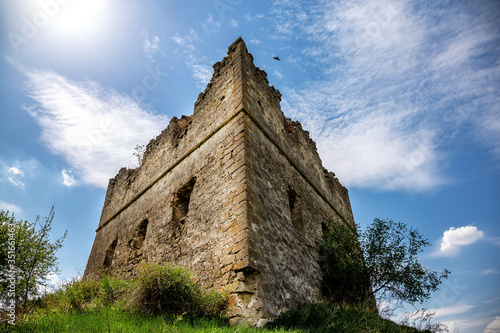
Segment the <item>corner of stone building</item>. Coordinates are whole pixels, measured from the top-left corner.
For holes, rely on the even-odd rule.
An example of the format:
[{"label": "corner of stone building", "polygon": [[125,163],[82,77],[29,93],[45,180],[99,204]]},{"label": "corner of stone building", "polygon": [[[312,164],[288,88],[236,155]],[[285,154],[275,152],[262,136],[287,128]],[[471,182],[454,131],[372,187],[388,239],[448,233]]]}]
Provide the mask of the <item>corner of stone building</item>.
[{"label": "corner of stone building", "polygon": [[[264,219],[253,205],[257,197],[266,197],[261,188],[261,176],[248,170],[255,161],[249,161],[249,149],[262,149],[252,135],[261,130],[267,141],[262,145],[275,152],[273,156],[287,165],[265,179],[270,179],[283,170],[297,178],[311,174],[310,179],[301,180],[310,193],[333,195],[341,195],[338,204],[344,205],[343,214],[351,210],[347,191],[338,181],[333,174],[323,170],[314,142],[300,124],[285,117],[280,107],[281,93],[269,84],[266,73],[253,64],[253,59],[241,37],[229,46],[227,56],[213,66],[214,73],[205,90],[197,98],[192,116],[174,117],[160,135],[148,143],[144,158],[144,166],[136,170],[121,169],[118,175],[110,181],[99,228],[112,220],[114,230],[120,230],[131,221],[126,216],[132,209],[136,221],[138,212],[145,204],[147,191],[153,188],[154,193],[168,196],[172,195],[171,176],[177,182],[189,176],[190,169],[181,164],[188,155],[198,162],[203,158],[200,152],[208,145],[214,149],[210,140],[221,140],[224,155],[219,157],[217,151],[209,154],[219,168],[210,170],[224,170],[224,181],[231,183],[231,189],[217,181],[221,191],[211,191],[208,187],[204,190],[213,193],[224,192],[222,196],[224,202],[217,230],[220,241],[210,241],[216,248],[215,252],[210,252],[215,261],[207,260],[215,270],[203,278],[226,289],[231,294],[227,316],[232,324],[248,324],[254,326],[261,326],[291,304],[287,299],[279,305],[272,302],[287,298],[286,294],[306,295],[301,299],[316,299],[311,291],[314,286],[303,287],[305,281],[310,281],[312,273],[294,282],[295,289],[284,289],[279,286],[296,277],[291,272],[285,277],[279,276],[288,261],[272,258],[280,264],[270,271],[258,256],[273,256],[275,244],[271,240],[265,251],[258,252],[259,234],[268,237],[271,233],[260,225]],[[289,214],[286,183],[275,188],[283,188],[283,212]],[[158,233],[168,227],[164,222],[169,213],[157,213],[156,218],[164,223],[157,226]],[[199,258],[200,249],[192,246],[196,241],[184,244],[197,254],[189,258]],[[157,252],[158,262],[171,258],[156,249],[148,249]],[[97,251],[102,255],[109,243],[107,238],[106,243],[92,251],[90,256]],[[101,230],[99,241],[105,238],[110,229]],[[197,207],[205,207],[200,197]],[[206,235],[198,231],[197,240]],[[205,222],[209,213],[205,213],[201,220]],[[260,234],[250,230],[255,227],[260,230]],[[166,198],[162,204],[173,204]],[[274,294],[275,300],[270,300],[270,293]],[[308,262],[314,257],[308,253]],[[205,174],[205,180],[211,178],[209,174]],[[177,172],[178,165],[183,171]]]}]

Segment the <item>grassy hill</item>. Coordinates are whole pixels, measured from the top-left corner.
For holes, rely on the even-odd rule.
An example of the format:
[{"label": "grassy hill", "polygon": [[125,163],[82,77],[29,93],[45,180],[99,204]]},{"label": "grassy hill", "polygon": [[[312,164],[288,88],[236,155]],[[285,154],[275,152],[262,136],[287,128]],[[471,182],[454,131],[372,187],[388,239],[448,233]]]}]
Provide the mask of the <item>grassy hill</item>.
[{"label": "grassy hill", "polygon": [[215,290],[207,290],[193,283],[187,271],[181,268],[169,266],[145,266],[137,278],[132,281],[127,281],[106,276],[98,280],[90,280],[74,281],[60,290],[33,301],[25,308],[18,311],[16,325],[0,324],[0,332],[133,332],[219,332],[223,333],[282,332],[422,332],[412,328],[398,325],[388,320],[384,320],[366,308],[339,304],[327,304],[323,303],[306,305],[283,314],[265,328],[232,327],[222,318],[226,297],[225,293]]},{"label": "grassy hill", "polygon": [[210,319],[187,316],[157,315],[146,315],[126,312],[111,306],[107,306],[85,311],[77,310],[59,311],[55,309],[49,309],[39,310],[29,315],[25,316],[23,321],[15,326],[0,326],[0,332],[13,332],[26,333],[31,332],[110,332],[116,333],[133,332],[163,332],[210,333],[214,332],[227,333],[301,332],[422,332],[414,328],[400,326],[388,320],[383,319],[369,311],[344,305],[337,305],[315,304],[286,314],[265,328],[235,327],[230,326],[223,319]]}]

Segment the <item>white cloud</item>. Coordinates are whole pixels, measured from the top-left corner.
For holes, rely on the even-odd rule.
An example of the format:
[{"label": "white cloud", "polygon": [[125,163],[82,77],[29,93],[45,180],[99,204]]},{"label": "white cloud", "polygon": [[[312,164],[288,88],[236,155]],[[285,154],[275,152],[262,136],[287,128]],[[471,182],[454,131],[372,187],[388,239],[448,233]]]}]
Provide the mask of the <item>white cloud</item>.
[{"label": "white cloud", "polygon": [[199,39],[195,31],[191,30],[187,35],[182,37],[177,35],[172,38],[175,43],[184,49],[182,53],[183,60],[190,71],[191,71],[193,79],[195,79],[198,89],[204,89],[210,80],[212,76],[213,72],[211,64],[208,64],[206,59],[204,56],[200,55],[195,46],[195,43],[199,41]]},{"label": "white cloud", "polygon": [[39,169],[40,165],[36,159],[32,158],[31,159],[22,161],[17,160],[12,162],[5,162],[0,160],[0,182],[4,182],[8,184],[24,190],[26,184],[39,175]]},{"label": "white cloud", "polygon": [[238,22],[236,20],[232,19],[231,21],[230,19],[230,23],[231,27],[236,28],[238,27]]},{"label": "white cloud", "polygon": [[9,177],[8,179],[12,184],[16,186],[20,186],[23,187],[24,185],[24,183],[18,180],[17,180],[13,177]]},{"label": "white cloud", "polygon": [[23,183],[21,179],[23,178],[24,174],[20,169],[14,166],[9,168],[8,168],[7,172],[9,176],[7,178],[9,182],[16,186],[24,187],[25,184]]},{"label": "white cloud", "polygon": [[22,214],[22,208],[18,206],[4,201],[0,201],[0,209],[7,211],[10,213]]},{"label": "white cloud", "polygon": [[206,65],[196,64],[191,65],[193,76],[202,86],[202,87],[206,85],[210,80],[212,76],[213,72],[212,68]]},{"label": "white cloud", "polygon": [[485,333],[500,333],[500,316],[496,316],[494,320],[490,323],[487,326],[484,332]]},{"label": "white cloud", "polygon": [[365,103],[357,97],[344,99],[331,87],[319,85],[316,89],[312,88],[305,94],[285,90],[286,99],[282,104],[285,114],[302,122],[304,128],[311,132],[312,137],[317,143],[319,153],[326,167],[335,172],[343,184],[349,186],[368,187],[386,190],[398,190],[423,191],[445,183],[447,179],[440,172],[441,159],[434,143],[436,131],[429,128],[412,129],[411,121],[413,116],[413,110],[400,110],[395,102],[386,102],[371,106],[358,104]]},{"label": "white cloud", "polygon": [[463,305],[458,305],[447,307],[440,308],[436,309],[428,309],[429,313],[434,313],[435,318],[439,318],[461,314],[467,312],[475,307],[475,306],[467,304],[461,304]]},{"label": "white cloud", "polygon": [[144,34],[143,47],[144,51],[149,59],[153,60],[154,55],[160,50],[160,45],[159,47],[160,42],[160,38],[156,35],[150,37],[148,33],[146,31]]},{"label": "white cloud", "polygon": [[24,175],[24,173],[16,167],[10,167],[9,170],[10,173],[14,175],[22,175],[20,176]]},{"label": "white cloud", "polygon": [[57,289],[61,287],[62,286],[62,282],[61,282],[59,277],[53,272],[49,272],[46,277],[49,282],[50,283],[48,283],[52,290],[53,289]]},{"label": "white cloud", "polygon": [[63,183],[64,185],[69,187],[75,184],[75,181],[73,176],[71,173],[71,171],[68,171],[64,169],[63,168],[62,173]]},{"label": "white cloud", "polygon": [[454,256],[458,255],[462,247],[472,244],[484,237],[484,231],[478,230],[476,226],[465,226],[457,228],[452,227],[444,232],[441,240],[440,247],[438,252],[433,255],[438,256]]},{"label": "white cloud", "polygon": [[[344,185],[386,190],[424,191],[436,188],[450,181],[445,172],[448,147],[466,134],[475,140],[480,139],[500,158],[500,96],[495,88],[500,77],[499,62],[478,60],[494,56],[498,51],[495,47],[498,36],[491,11],[484,7],[474,15],[458,6],[452,10],[431,6],[417,6],[414,1],[358,0],[322,1],[315,5],[305,5],[285,0],[276,0],[273,4],[276,34],[272,37],[278,40],[297,39],[306,41],[289,56],[302,59],[294,65],[302,71],[321,63],[325,69],[317,80],[304,80],[302,85],[294,89],[282,89],[285,114],[301,121],[316,142],[326,166],[334,171]],[[436,10],[442,19],[436,23]]]},{"label": "white cloud", "polygon": [[185,45],[184,44],[184,39],[178,35],[177,35],[173,37],[172,36],[172,40],[177,44],[181,46]]},{"label": "white cloud", "polygon": [[49,272],[45,277],[46,281],[45,285],[38,284],[37,287],[39,293],[43,295],[45,294],[49,294],[54,292],[61,288],[64,284],[56,273],[52,272]]},{"label": "white cloud", "polygon": [[482,275],[487,275],[500,274],[500,270],[494,269],[486,269],[482,271],[479,273]]},{"label": "white cloud", "polygon": [[41,139],[55,154],[63,156],[71,167],[77,170],[81,176],[84,183],[106,188],[109,178],[113,177],[121,166],[127,166],[133,155],[134,147],[138,144],[144,144],[160,132],[167,124],[167,117],[154,114],[141,108],[134,100],[111,89],[105,88],[95,82],[73,82],[51,71],[41,71],[33,70],[24,72],[28,79],[27,84],[29,94],[38,104],[27,111],[36,119],[42,130]]},{"label": "white cloud", "polygon": [[205,33],[208,34],[214,34],[219,32],[221,28],[221,23],[218,21],[214,20],[213,16],[211,15],[209,15],[205,21],[205,22],[202,23],[202,27]]}]

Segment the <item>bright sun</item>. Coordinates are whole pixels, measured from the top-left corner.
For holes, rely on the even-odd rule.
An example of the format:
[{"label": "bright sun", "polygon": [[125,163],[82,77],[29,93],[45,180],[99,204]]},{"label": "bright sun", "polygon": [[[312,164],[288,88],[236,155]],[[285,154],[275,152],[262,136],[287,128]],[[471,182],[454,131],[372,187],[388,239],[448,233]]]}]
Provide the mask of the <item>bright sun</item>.
[{"label": "bright sun", "polygon": [[108,10],[109,0],[68,0],[66,1],[59,1],[66,4],[60,4],[60,9],[56,15],[54,15],[53,20],[50,24],[53,32],[59,35],[71,36],[73,38],[86,38],[91,37],[96,34],[105,26]]}]

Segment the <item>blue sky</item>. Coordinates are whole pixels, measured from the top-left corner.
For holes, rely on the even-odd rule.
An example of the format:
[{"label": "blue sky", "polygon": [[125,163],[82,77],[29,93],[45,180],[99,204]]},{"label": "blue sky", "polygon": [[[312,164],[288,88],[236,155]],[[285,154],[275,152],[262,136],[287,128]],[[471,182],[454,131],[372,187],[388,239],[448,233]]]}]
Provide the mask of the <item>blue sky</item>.
[{"label": "blue sky", "polygon": [[493,0],[480,1],[342,0],[335,1],[249,0],[181,1],[55,0],[23,1],[1,1],[0,58],[0,209],[13,210],[18,218],[34,220],[37,214],[45,217],[55,203],[54,239],[68,229],[68,236],[60,253],[60,281],[82,274],[93,241],[108,181],[122,167],[134,167],[134,146],[146,143],[166,127],[171,117],[191,114],[198,94],[203,91],[213,72],[212,65],[224,57],[228,47],[238,36],[242,36],[257,65],[268,73],[269,83],[281,91],[283,113],[301,122],[316,142],[324,164],[348,188],[356,221],[363,226],[377,217],[394,219],[416,227],[433,245],[420,258],[425,265],[436,270],[451,269],[452,275],[424,306],[436,311],[436,319],[449,325],[452,332],[500,332],[500,18],[500,4]]}]

